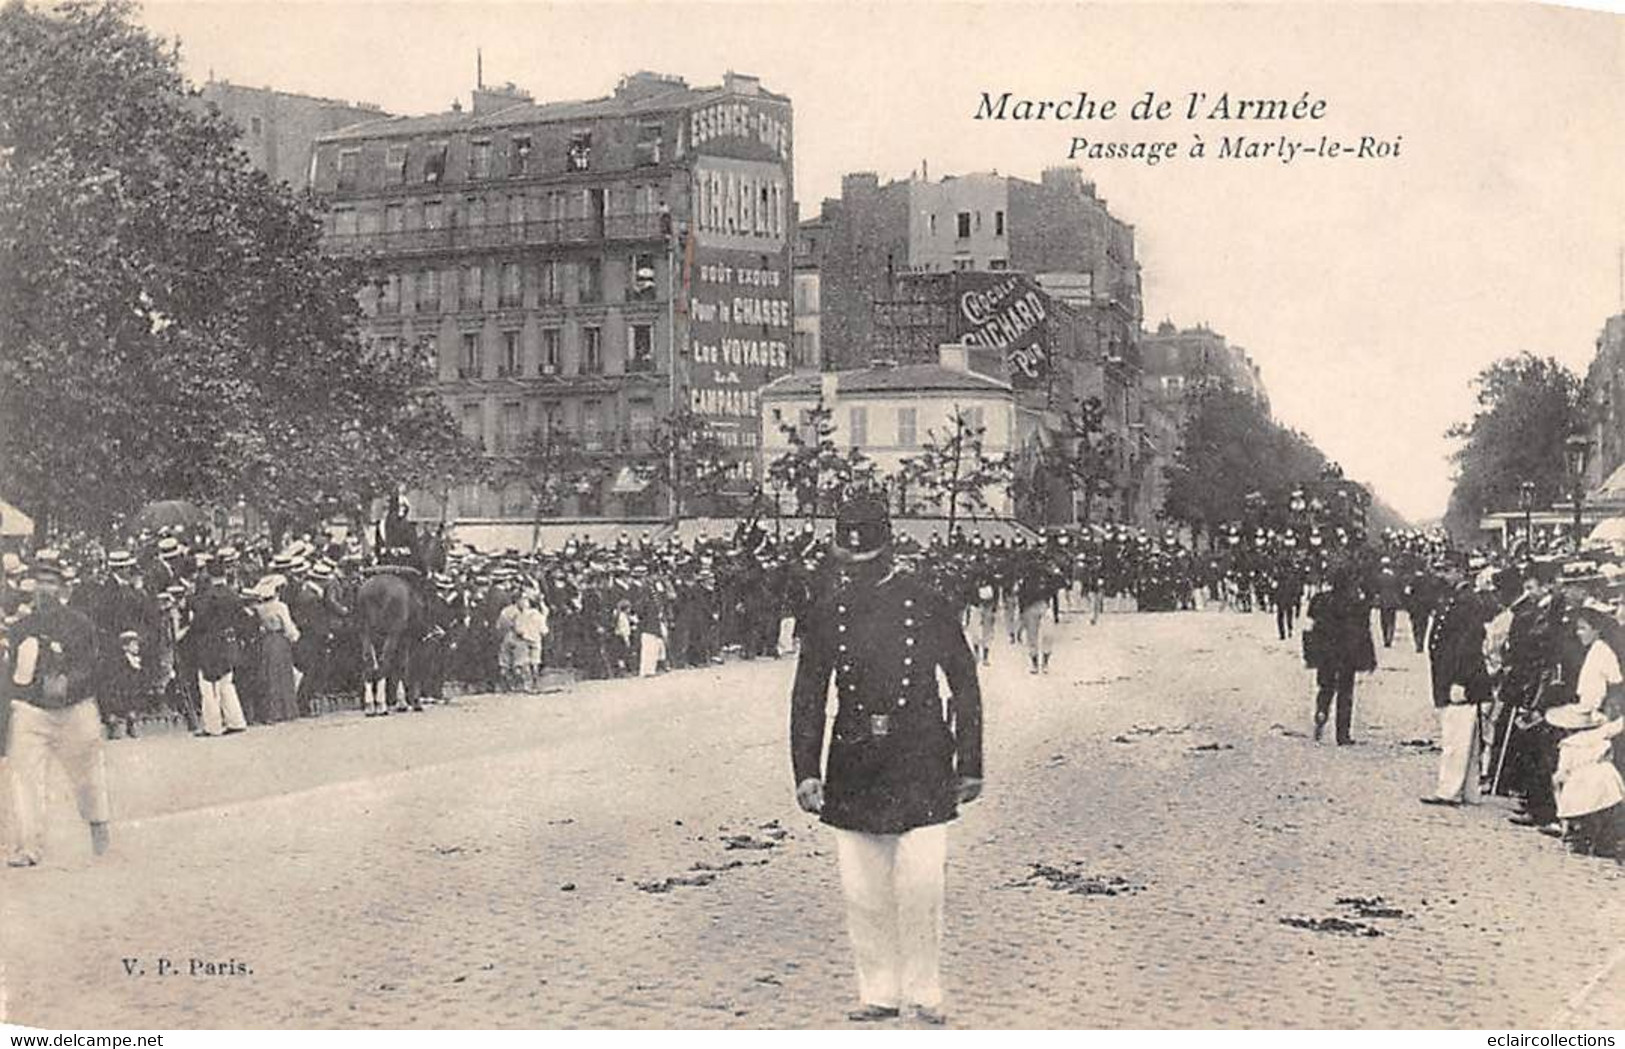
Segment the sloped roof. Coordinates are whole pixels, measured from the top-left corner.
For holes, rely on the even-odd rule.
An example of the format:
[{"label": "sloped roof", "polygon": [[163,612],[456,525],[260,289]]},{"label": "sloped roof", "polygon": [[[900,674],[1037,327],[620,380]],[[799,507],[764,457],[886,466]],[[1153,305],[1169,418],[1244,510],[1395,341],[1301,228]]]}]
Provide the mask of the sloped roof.
[{"label": "sloped roof", "polygon": [[[983,375],[944,367],[938,364],[908,364],[892,367],[869,368],[838,372],[840,395],[924,392],[973,392],[1008,395],[1013,389],[1008,383]],[[764,387],[761,392],[762,398],[792,398],[818,395],[822,388],[822,376],[818,374],[799,374],[784,377]]]},{"label": "sloped roof", "polygon": [[1596,490],[1587,496],[1587,502],[1594,504],[1625,505],[1625,463],[1617,468],[1600,484]]},{"label": "sloped roof", "polygon": [[[583,121],[608,116],[658,112],[705,103],[731,96],[725,88],[718,86],[699,88],[673,84],[671,89],[632,100],[608,96],[593,99],[540,102],[518,100],[512,105],[478,116],[470,111],[450,112],[408,117],[395,117],[362,122],[319,137],[318,142],[365,140],[382,137],[404,137],[568,121]],[[775,101],[786,101],[784,97],[762,90],[759,96]]]}]

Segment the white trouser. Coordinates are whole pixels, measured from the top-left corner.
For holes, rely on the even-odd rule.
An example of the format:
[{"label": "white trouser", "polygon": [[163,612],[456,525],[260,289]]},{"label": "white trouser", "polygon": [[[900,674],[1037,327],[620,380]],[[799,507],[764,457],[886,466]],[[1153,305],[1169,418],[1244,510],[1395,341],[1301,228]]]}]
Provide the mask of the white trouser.
[{"label": "white trouser", "polygon": [[1025,606],[1021,612],[1022,631],[1026,640],[1029,656],[1036,658],[1041,655],[1048,656],[1053,649],[1053,639],[1047,616],[1051,608],[1048,603],[1036,603]]},{"label": "white trouser", "polygon": [[1452,704],[1439,709],[1441,755],[1436,793],[1438,797],[1476,804],[1479,799],[1479,760],[1481,741],[1478,719],[1479,707],[1473,704]]},{"label": "white trouser", "polygon": [[976,606],[977,630],[975,637],[978,645],[985,648],[991,648],[996,632],[996,620],[997,610],[991,599],[988,603]]},{"label": "white trouser", "polygon": [[69,776],[80,815],[91,823],[108,823],[110,816],[103,746],[103,728],[95,699],[86,699],[62,709],[43,709],[17,699],[11,703],[11,733],[8,759],[13,781],[15,832],[19,853],[39,860],[44,839],[45,779],[48,759],[53,754]]},{"label": "white trouser", "polygon": [[665,645],[663,640],[659,635],[646,632],[641,632],[640,637],[639,676],[653,676],[656,672],[660,661],[665,655]]},{"label": "white trouser", "polygon": [[247,727],[234,682],[234,674],[229,673],[215,682],[207,681],[200,673],[198,679],[201,704],[201,714],[203,733],[210,735],[219,735],[225,729],[243,729]]},{"label": "white trouser", "polygon": [[939,969],[946,859],[946,824],[917,828],[900,835],[879,835],[836,829],[837,854],[862,1004],[888,1007],[917,1006],[938,1007],[942,1000]]}]

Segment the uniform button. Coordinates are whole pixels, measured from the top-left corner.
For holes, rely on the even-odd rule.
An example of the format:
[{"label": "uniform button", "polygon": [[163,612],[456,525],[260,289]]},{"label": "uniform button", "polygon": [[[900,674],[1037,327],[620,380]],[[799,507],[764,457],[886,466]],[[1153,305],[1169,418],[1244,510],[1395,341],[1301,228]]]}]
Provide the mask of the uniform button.
[{"label": "uniform button", "polygon": [[847,612],[847,607],[844,605],[837,605],[837,613],[843,613]]},{"label": "uniform button", "polygon": [[844,672],[849,672],[852,668],[851,663],[843,663],[840,669]]},{"label": "uniform button", "polygon": [[837,647],[839,652],[843,653],[847,651],[847,647],[844,643],[840,643]]},{"label": "uniform button", "polygon": [[906,698],[900,698],[898,701],[898,707],[905,707],[907,702]]},{"label": "uniform button", "polygon": [[914,607],[914,603],[912,599],[905,599],[903,603],[905,608],[910,608]]},{"label": "uniform button", "polygon": [[915,621],[911,618],[904,618],[904,627],[912,627],[915,625]]},{"label": "uniform button", "polygon": [[845,624],[837,624],[837,628],[838,632],[844,633],[847,628]]},{"label": "uniform button", "polygon": [[908,637],[904,639],[904,645],[912,647],[915,643],[913,637]]},{"label": "uniform button", "polygon": [[907,687],[911,684],[911,680],[905,676],[900,682],[903,687]]},{"label": "uniform button", "polygon": [[903,666],[911,666],[913,663],[912,657],[904,657],[903,662]]}]

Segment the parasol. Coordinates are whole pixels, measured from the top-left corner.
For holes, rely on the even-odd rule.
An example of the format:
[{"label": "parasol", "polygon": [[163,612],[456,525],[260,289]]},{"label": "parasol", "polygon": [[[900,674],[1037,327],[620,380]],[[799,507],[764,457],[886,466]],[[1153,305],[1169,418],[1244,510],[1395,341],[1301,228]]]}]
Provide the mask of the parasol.
[{"label": "parasol", "polygon": [[209,522],[207,514],[188,500],[162,500],[149,503],[140,510],[134,520],[138,526],[148,529],[154,529],[192,526]]}]

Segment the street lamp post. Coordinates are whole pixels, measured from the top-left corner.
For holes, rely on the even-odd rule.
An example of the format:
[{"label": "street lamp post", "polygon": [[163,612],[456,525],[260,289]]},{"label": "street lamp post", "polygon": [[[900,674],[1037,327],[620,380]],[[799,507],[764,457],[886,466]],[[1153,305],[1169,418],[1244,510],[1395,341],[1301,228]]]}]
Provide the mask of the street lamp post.
[{"label": "street lamp post", "polygon": [[1526,480],[1519,485],[1519,505],[1524,515],[1524,528],[1525,540],[1532,555],[1534,547],[1534,539],[1532,529],[1532,511],[1536,485],[1531,481]]},{"label": "street lamp post", "polygon": [[1573,484],[1573,547],[1576,552],[1580,549],[1584,490],[1584,473],[1591,443],[1589,437],[1582,433],[1573,433],[1565,440],[1565,453]]}]

